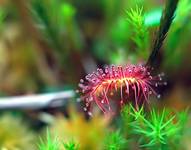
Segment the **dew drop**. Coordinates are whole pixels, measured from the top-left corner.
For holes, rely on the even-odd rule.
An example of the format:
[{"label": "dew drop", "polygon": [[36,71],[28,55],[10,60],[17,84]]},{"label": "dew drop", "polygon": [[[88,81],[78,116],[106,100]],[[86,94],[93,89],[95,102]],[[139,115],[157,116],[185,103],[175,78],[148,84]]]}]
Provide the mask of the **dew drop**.
[{"label": "dew drop", "polygon": [[84,84],[79,83],[78,86],[81,88],[85,87],[82,85]]},{"label": "dew drop", "polygon": [[103,105],[104,101],[104,100],[102,100],[101,102]]},{"label": "dew drop", "polygon": [[164,82],[164,85],[167,85],[167,82]]},{"label": "dew drop", "polygon": [[158,99],[162,97],[161,96],[159,93],[157,96]]},{"label": "dew drop", "polygon": [[122,101],[121,99],[120,104],[123,104],[123,100]]},{"label": "dew drop", "polygon": [[161,76],[164,76],[165,75],[163,71],[161,74]]},{"label": "dew drop", "polygon": [[81,99],[79,98],[76,99],[77,102],[81,102]]},{"label": "dew drop", "polygon": [[82,79],[80,79],[80,82],[83,83],[85,81]]},{"label": "dew drop", "polygon": [[86,110],[87,112],[87,108],[86,107],[83,108],[85,112]]},{"label": "dew drop", "polygon": [[129,91],[127,90],[124,91],[127,93],[129,93]]},{"label": "dew drop", "polygon": [[93,101],[93,97],[90,97],[89,100],[89,102]]},{"label": "dew drop", "polygon": [[103,72],[102,77],[105,77],[107,75],[104,73]]},{"label": "dew drop", "polygon": [[88,115],[92,117],[93,116],[91,112],[88,112]]},{"label": "dew drop", "polygon": [[149,91],[150,96],[152,93],[152,91]]}]

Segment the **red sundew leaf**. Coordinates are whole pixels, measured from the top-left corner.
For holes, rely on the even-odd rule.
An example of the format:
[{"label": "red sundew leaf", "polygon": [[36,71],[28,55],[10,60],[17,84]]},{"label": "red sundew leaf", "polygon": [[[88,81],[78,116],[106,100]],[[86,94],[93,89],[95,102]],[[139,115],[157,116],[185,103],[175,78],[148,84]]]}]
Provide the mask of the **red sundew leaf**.
[{"label": "red sundew leaf", "polygon": [[81,79],[79,85],[82,100],[86,103],[84,110],[86,111],[90,110],[88,108],[92,103],[96,103],[99,108],[105,113],[112,112],[111,102],[115,103],[117,107],[121,107],[126,104],[132,99],[136,108],[140,105],[150,102],[148,100],[150,95],[156,95],[159,99],[160,95],[156,91],[159,86],[167,83],[162,81],[162,75],[160,74],[155,76],[151,74],[151,68],[147,67],[143,65],[134,65],[118,66],[112,65],[106,67],[103,69],[97,69],[97,71],[87,75],[85,78],[85,80]]}]

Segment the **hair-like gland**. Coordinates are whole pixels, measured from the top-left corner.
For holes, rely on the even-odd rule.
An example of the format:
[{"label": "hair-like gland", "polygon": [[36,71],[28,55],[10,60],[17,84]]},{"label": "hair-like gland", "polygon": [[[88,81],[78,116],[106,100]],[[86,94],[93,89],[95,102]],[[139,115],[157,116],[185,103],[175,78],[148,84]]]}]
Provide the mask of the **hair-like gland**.
[{"label": "hair-like gland", "polygon": [[85,78],[85,80],[81,79],[79,84],[80,90],[78,91],[82,92],[82,98],[85,102],[86,104],[84,108],[85,111],[88,111],[88,107],[93,103],[91,102],[95,102],[101,110],[105,113],[111,110],[110,97],[115,94],[113,93],[115,92],[119,92],[120,94],[119,99],[115,100],[115,102],[116,102],[121,106],[128,102],[129,99],[133,97],[129,96],[133,93],[134,101],[136,108],[141,103],[141,99],[143,99],[143,103],[149,103],[148,100],[150,95],[153,94],[157,96],[159,99],[160,95],[156,92],[157,87],[162,84],[166,84],[166,82],[162,82],[162,78],[163,74],[160,74],[156,76],[152,76],[150,71],[151,69],[142,65],[127,65],[123,67],[121,66],[115,66],[113,65],[109,67],[105,67],[104,69],[97,69],[97,71],[87,75]]}]

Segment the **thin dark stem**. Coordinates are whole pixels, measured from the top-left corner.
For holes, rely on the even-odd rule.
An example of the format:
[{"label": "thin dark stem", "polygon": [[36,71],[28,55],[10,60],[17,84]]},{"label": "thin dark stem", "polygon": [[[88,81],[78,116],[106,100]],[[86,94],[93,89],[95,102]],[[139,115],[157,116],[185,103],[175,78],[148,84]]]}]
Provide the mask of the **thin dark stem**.
[{"label": "thin dark stem", "polygon": [[165,9],[164,9],[162,17],[161,16],[160,26],[155,40],[154,43],[152,50],[152,51],[147,62],[147,66],[148,65],[152,67],[156,65],[155,62],[156,64],[157,57],[159,53],[160,48],[161,49],[163,42],[165,39],[168,31],[171,25],[174,18],[174,14],[176,10],[177,6],[179,0],[167,0]]}]

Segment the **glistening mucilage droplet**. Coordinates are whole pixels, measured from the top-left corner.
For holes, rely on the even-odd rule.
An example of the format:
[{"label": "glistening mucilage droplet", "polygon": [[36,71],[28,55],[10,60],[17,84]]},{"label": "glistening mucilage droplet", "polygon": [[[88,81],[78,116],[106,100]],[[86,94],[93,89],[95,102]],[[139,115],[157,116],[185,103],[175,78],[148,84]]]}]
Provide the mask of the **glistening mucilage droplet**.
[{"label": "glistening mucilage droplet", "polygon": [[117,93],[119,93],[119,95],[115,100],[115,101],[119,106],[127,103],[128,99],[132,98],[133,94],[133,98],[136,105],[140,105],[139,104],[141,98],[144,102],[144,103],[148,103],[149,96],[152,95],[156,95],[159,99],[160,97],[156,90],[160,85],[163,85],[167,83],[163,82],[162,83],[162,78],[163,74],[157,75],[156,76],[151,73],[151,68],[143,66],[144,65],[132,65],[120,66],[110,65],[112,66],[108,66],[103,69],[97,69],[97,71],[87,75],[84,80],[82,78],[80,81],[79,87],[80,87],[79,91],[80,91],[82,96],[82,100],[84,100],[86,104],[85,109],[86,112],[88,108],[94,101],[100,109],[105,113],[109,111],[111,111],[111,101],[111,96],[113,96]]}]

